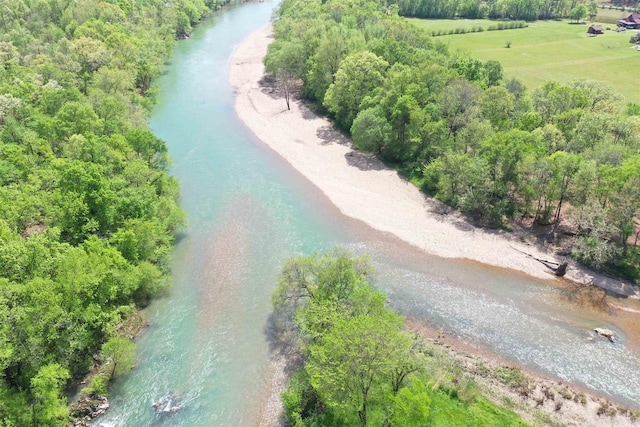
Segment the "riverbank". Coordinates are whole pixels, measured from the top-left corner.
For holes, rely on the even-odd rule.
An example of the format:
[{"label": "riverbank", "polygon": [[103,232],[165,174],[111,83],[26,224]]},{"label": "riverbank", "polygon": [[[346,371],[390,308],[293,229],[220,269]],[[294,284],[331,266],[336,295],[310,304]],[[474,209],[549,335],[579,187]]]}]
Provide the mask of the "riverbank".
[{"label": "riverbank", "polygon": [[[256,136],[281,156],[321,190],[345,215],[362,221],[376,230],[390,233],[430,254],[448,258],[465,258],[494,266],[516,270],[541,279],[555,279],[552,271],[544,267],[536,258],[557,262],[564,261],[534,243],[527,243],[527,235],[476,228],[438,201],[424,195],[415,186],[381,163],[378,159],[355,150],[348,138],[336,131],[327,119],[316,115],[302,102],[294,99],[288,111],[284,98],[264,79],[263,58],[272,39],[272,27],[267,26],[249,36],[236,50],[230,61],[230,82],[236,89],[235,109],[241,119]],[[565,278],[579,283],[593,284],[618,294],[637,297],[638,293],[636,288],[621,281],[593,273],[571,262]]]},{"label": "riverbank", "polygon": [[571,384],[544,376],[539,373],[517,367],[508,361],[476,345],[447,335],[442,331],[433,328],[418,319],[410,318],[406,319],[406,328],[426,338],[445,361],[445,366],[452,366],[459,371],[460,382],[469,379],[480,386],[483,394],[496,404],[502,405],[519,414],[525,422],[535,425],[590,427],[595,427],[607,425],[619,427],[631,427],[640,425],[640,412],[615,403],[608,399]]}]

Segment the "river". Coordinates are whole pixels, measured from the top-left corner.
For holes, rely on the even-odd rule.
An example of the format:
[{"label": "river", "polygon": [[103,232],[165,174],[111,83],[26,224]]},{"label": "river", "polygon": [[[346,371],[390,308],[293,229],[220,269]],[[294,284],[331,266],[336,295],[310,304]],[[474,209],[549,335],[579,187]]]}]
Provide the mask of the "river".
[{"label": "river", "polygon": [[[376,267],[376,282],[389,296],[390,303],[402,313],[422,319],[456,337],[479,344],[512,362],[583,386],[629,404],[640,401],[640,355],[628,346],[629,338],[604,314],[567,305],[557,288],[516,273],[461,260],[447,260],[425,254],[343,215],[312,185],[252,135],[235,116],[233,91],[228,82],[228,61],[233,50],[247,35],[268,23],[276,3],[267,1],[229,7],[201,24],[190,39],[179,43],[165,74],[157,81],[160,97],[149,123],[156,134],[166,141],[173,161],[172,172],[182,183],[181,204],[188,216],[188,226],[173,255],[173,287],[167,296],[155,300],[145,312],[151,325],[138,340],[137,367],[112,387],[111,410],[95,424],[102,426],[256,426],[270,385],[269,351],[265,327],[270,308],[270,294],[277,282],[278,271],[287,257],[343,245],[358,254],[370,254]],[[158,417],[151,405],[169,390],[180,397],[185,406],[175,414]],[[589,339],[594,326],[607,326],[621,333],[619,344]]]}]

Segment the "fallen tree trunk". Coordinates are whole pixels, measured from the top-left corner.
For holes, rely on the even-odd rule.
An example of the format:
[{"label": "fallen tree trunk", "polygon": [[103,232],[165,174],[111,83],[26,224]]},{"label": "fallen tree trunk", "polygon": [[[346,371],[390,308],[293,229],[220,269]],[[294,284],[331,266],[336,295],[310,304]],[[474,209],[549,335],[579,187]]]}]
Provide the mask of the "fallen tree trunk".
[{"label": "fallen tree trunk", "polygon": [[515,250],[541,263],[554,272],[555,276],[562,277],[566,274],[568,266],[568,262],[564,261],[560,263],[557,262],[540,259],[530,254],[520,250],[511,246]]}]

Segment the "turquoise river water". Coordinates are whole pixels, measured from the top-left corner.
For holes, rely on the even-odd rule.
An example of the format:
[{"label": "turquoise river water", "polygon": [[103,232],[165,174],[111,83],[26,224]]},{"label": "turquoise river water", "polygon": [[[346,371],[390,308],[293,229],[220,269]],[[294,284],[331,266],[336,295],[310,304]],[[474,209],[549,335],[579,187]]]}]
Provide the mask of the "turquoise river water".
[{"label": "turquoise river water", "polygon": [[[174,285],[168,296],[156,300],[146,311],[151,325],[138,340],[137,368],[113,386],[110,411],[95,423],[100,426],[252,426],[259,423],[261,407],[269,390],[269,352],[265,327],[270,308],[270,294],[277,281],[278,271],[287,257],[343,245],[358,254],[370,254],[377,270],[376,281],[399,311],[424,320],[458,338],[478,344],[512,362],[585,387],[627,403],[640,402],[640,355],[627,347],[628,339],[623,333],[619,344],[587,339],[593,326],[609,326],[596,314],[567,307],[557,295],[557,290],[543,283],[515,273],[460,260],[447,260],[427,255],[341,215],[318,190],[256,139],[235,115],[233,89],[227,84],[230,53],[247,35],[269,22],[275,3],[267,1],[233,6],[202,23],[189,40],[179,42],[166,74],[159,79],[160,97],[150,121],[154,131],[167,142],[173,162],[172,172],[182,182],[181,204],[188,215],[188,226],[175,251],[173,266]],[[173,415],[158,417],[151,405],[169,390],[182,397],[185,407]]]}]

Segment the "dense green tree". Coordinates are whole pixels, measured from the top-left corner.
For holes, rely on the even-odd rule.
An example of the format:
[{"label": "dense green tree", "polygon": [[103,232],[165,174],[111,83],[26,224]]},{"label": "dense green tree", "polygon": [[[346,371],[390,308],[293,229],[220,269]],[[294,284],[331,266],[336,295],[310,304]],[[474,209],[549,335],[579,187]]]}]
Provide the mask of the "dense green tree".
[{"label": "dense green tree", "polygon": [[402,388],[394,398],[389,419],[389,424],[393,426],[414,426],[427,425],[430,413],[431,399],[427,391],[427,385],[418,378],[413,377],[406,388]]},{"label": "dense green tree", "polygon": [[[338,320],[329,333],[322,337],[320,342],[309,347],[309,359],[305,367],[309,375],[311,384],[318,392],[320,397],[348,420],[358,420],[362,426],[368,425],[374,416],[371,402],[372,396],[390,375],[394,365],[402,352],[407,352],[410,344],[408,337],[400,332],[402,321],[396,314],[383,310],[378,313],[369,313]],[[377,414],[379,422],[383,414]]]},{"label": "dense green tree", "polygon": [[578,23],[586,18],[589,14],[587,7],[583,4],[580,4],[571,9],[570,14],[570,18],[576,23]]},{"label": "dense green tree", "polygon": [[514,111],[514,103],[513,98],[506,88],[499,86],[494,86],[484,91],[479,101],[479,106],[482,113],[483,117],[487,119],[497,131],[501,130],[505,130],[511,127],[511,121]]},{"label": "dense green tree", "polygon": [[487,77],[487,82],[488,86],[495,86],[499,84],[502,80],[504,76],[504,72],[502,66],[499,61],[493,60],[489,60],[483,65],[486,71]]},{"label": "dense green tree", "polygon": [[102,345],[102,356],[107,363],[111,364],[111,376],[119,376],[128,373],[134,365],[135,361],[135,346],[133,342],[125,337],[117,336],[110,339]]},{"label": "dense green tree", "polygon": [[[292,375],[286,389],[282,394],[285,419],[290,426],[388,425],[392,426],[446,424],[464,425],[470,419],[478,420],[472,425],[488,425],[517,424],[515,417],[482,400],[479,393],[463,401],[441,395],[439,379],[428,377],[428,372],[434,372],[431,350],[427,349],[424,341],[402,329],[403,319],[385,306],[386,295],[373,289],[365,277],[371,268],[365,259],[353,257],[343,250],[335,250],[329,253],[290,259],[283,269],[278,287],[273,295],[275,315],[294,310],[295,333],[302,342],[301,348],[286,349],[299,352],[303,362],[302,367]],[[457,387],[452,383],[447,386],[450,394],[458,393]],[[449,413],[454,407],[457,415],[453,418]]]},{"label": "dense green tree", "polygon": [[378,154],[382,151],[384,147],[390,140],[392,129],[385,116],[381,108],[377,107],[375,108],[370,108],[360,111],[356,117],[351,127],[351,135],[356,146],[361,150],[365,152],[370,152]]},{"label": "dense green tree", "polygon": [[302,60],[304,56],[304,47],[301,43],[279,40],[269,45],[270,54],[265,57],[265,67],[266,71],[275,77],[284,96],[288,111],[290,109],[290,98],[293,84],[303,76],[304,70]]},{"label": "dense green tree", "polygon": [[129,317],[136,306],[145,306],[152,294],[169,283],[167,259],[173,243],[173,235],[184,219],[177,205],[178,182],[167,174],[168,159],[166,145],[147,129],[146,117],[153,102],[152,79],[159,75],[179,32],[177,16],[183,13],[192,27],[214,3],[194,0],[172,2],[169,8],[164,0],[128,1],[19,0],[0,3],[0,22],[5,21],[0,43],[0,425],[67,425],[66,401],[61,395],[70,377],[77,378],[86,373],[104,340],[115,335],[116,326]]},{"label": "dense green tree", "polygon": [[347,54],[353,52],[360,50],[364,47],[365,42],[363,36],[357,32],[343,25],[332,25],[322,36],[318,44],[316,51],[310,56],[308,71],[306,78],[306,93],[313,99],[323,101],[326,93],[330,85],[335,81],[336,75],[342,61]]},{"label": "dense green tree", "polygon": [[54,363],[45,366],[35,375],[31,381],[32,394],[34,398],[33,411],[33,419],[34,425],[59,426],[66,426],[68,423],[68,416],[69,412],[66,404],[66,400],[62,395],[61,391],[66,381],[69,377],[69,373],[59,365]]},{"label": "dense green tree", "polygon": [[328,110],[335,114],[339,124],[345,128],[349,129],[358,113],[361,103],[366,96],[373,96],[374,92],[383,82],[383,73],[389,65],[385,60],[370,52],[364,51],[349,55],[343,60],[335,76],[335,80],[328,88],[323,101]]}]

